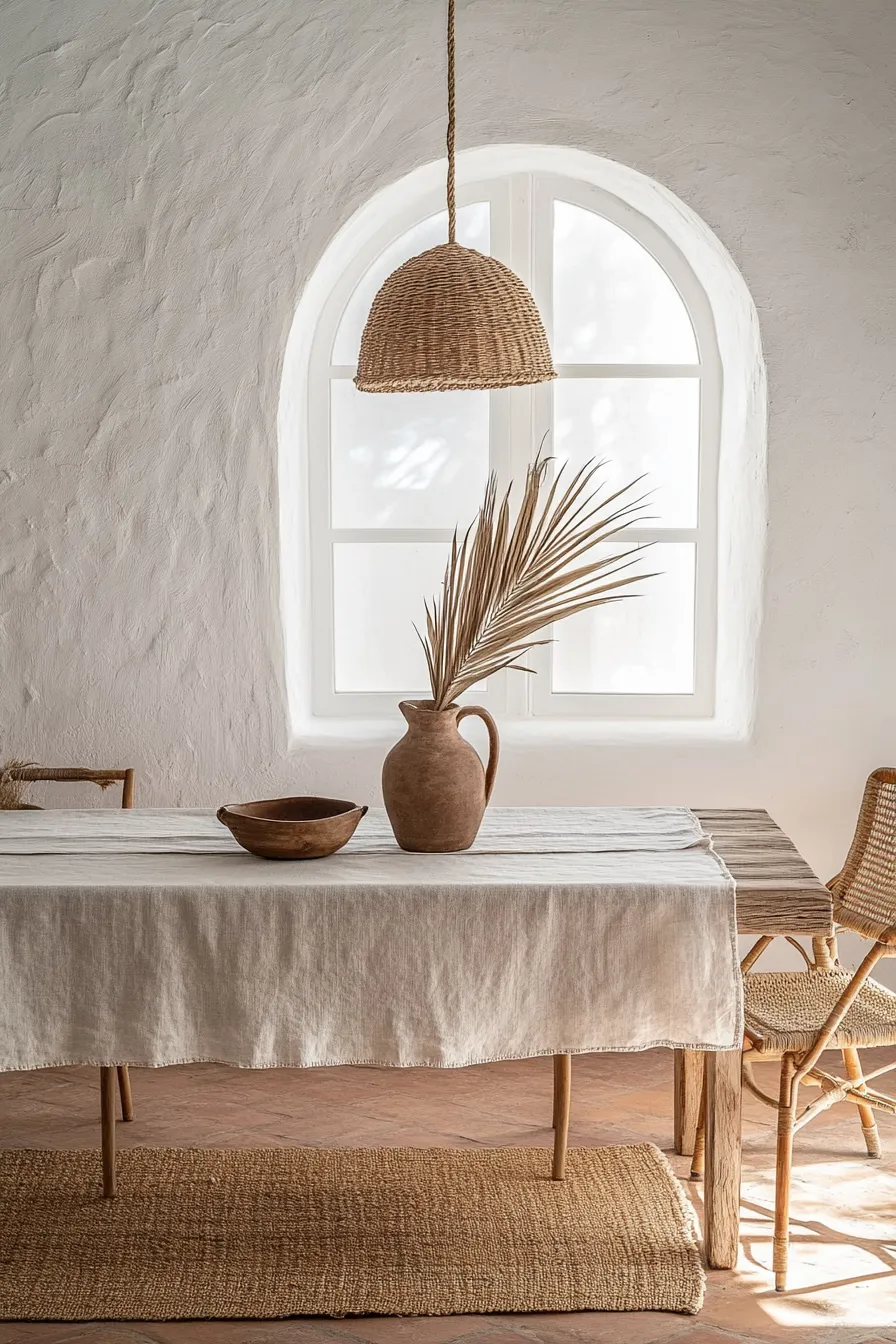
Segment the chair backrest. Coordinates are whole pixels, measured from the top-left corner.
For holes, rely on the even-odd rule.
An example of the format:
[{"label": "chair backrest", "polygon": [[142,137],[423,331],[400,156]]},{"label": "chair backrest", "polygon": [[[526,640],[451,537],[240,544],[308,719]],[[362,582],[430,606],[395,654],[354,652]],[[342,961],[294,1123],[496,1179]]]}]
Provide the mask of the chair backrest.
[{"label": "chair backrest", "polygon": [[119,781],[122,785],[122,808],[132,808],[134,804],[134,790],[135,772],[133,768],[119,769],[95,769],[75,767],[47,767],[36,765],[13,766],[9,772],[12,778],[30,782],[94,782],[102,791]]},{"label": "chair backrest", "polygon": [[855,834],[844,867],[831,884],[837,921],[861,935],[890,943],[896,942],[896,768],[881,768],[874,771],[867,780]]}]

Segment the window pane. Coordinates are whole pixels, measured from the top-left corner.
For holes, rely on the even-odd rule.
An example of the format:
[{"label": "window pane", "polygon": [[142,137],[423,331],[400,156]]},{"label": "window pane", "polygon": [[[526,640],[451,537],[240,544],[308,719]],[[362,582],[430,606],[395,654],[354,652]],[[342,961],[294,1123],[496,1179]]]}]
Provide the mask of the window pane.
[{"label": "window pane", "polygon": [[359,392],[348,379],[334,379],[331,384],[331,448],[332,520],[335,527],[453,527],[471,522],[481,501],[489,470],[489,404],[487,391],[374,395]]},{"label": "window pane", "polygon": [[693,693],[694,668],[695,546],[691,543],[663,543],[646,549],[638,563],[643,572],[658,575],[634,586],[633,591],[640,594],[558,622],[554,631],[552,689],[558,693],[588,692],[633,694]]},{"label": "window pane", "polygon": [[[448,213],[444,211],[425,219],[406,232],[387,248],[365,274],[350,298],[339,324],[334,343],[332,363],[354,365],[357,361],[361,336],[373,299],[387,277],[406,260],[415,255],[447,241]],[[459,208],[457,220],[457,239],[460,244],[488,254],[490,243],[490,208],[488,202],[478,202]]]},{"label": "window pane", "polygon": [[450,548],[444,543],[335,543],[333,550],[334,586],[334,650],[335,688],[337,692],[381,692],[429,694],[424,654],[413,625],[425,630],[424,600],[432,598],[440,588]]},{"label": "window pane", "polygon": [[601,478],[617,489],[643,474],[647,477],[637,489],[653,492],[645,506],[651,517],[650,526],[689,527],[697,526],[699,434],[699,379],[559,379],[554,386],[554,451],[558,459],[577,469],[590,459],[607,460]]},{"label": "window pane", "polygon": [[648,251],[617,225],[588,210],[557,199],[554,204],[553,335],[551,345],[555,360],[561,363],[697,363],[696,341],[685,306],[670,278]]}]

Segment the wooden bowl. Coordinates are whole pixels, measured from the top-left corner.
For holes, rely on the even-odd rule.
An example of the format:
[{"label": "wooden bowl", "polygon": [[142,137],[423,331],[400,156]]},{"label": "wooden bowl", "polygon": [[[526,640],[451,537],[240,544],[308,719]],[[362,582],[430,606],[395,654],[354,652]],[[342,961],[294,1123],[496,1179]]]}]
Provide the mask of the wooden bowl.
[{"label": "wooden bowl", "polygon": [[343,800],[306,796],[227,805],[220,807],[216,815],[243,848],[260,857],[291,860],[319,858],[333,854],[348,842],[368,808]]}]

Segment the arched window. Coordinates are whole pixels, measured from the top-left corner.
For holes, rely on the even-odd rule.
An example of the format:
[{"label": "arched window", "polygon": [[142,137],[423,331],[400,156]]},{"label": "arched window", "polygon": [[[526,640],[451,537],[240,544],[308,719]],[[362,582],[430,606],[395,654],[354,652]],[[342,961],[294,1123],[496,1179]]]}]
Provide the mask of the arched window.
[{"label": "arched window", "polygon": [[559,377],[554,383],[498,391],[387,395],[361,394],[352,384],[363,323],[379,285],[403,260],[446,238],[441,173],[424,169],[373,199],[330,249],[315,278],[313,327],[303,330],[307,460],[310,659],[305,661],[315,716],[392,717],[397,696],[427,693],[425,664],[414,626],[422,624],[423,602],[439,589],[452,532],[474,518],[489,470],[519,481],[546,435],[552,456],[575,467],[594,457],[605,460],[607,481],[620,484],[642,474],[652,492],[649,522],[628,534],[628,540],[652,543],[646,567],[660,574],[639,586],[643,595],[580,615],[556,626],[551,644],[531,655],[537,677],[506,672],[470,696],[512,718],[713,718],[719,696],[719,472],[723,403],[723,364],[711,298],[680,245],[657,221],[598,180],[553,170],[552,150],[496,147],[462,156],[458,240],[507,262],[532,290],[545,321]]}]

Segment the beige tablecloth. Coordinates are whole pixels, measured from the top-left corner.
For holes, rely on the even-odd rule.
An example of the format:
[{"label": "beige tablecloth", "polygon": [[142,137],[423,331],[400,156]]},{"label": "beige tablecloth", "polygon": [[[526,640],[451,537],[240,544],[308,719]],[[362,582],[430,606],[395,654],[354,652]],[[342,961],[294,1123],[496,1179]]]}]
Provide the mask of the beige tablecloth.
[{"label": "beige tablecloth", "polygon": [[369,813],[349,847],[327,860],[272,863],[241,852],[208,812],[0,813],[0,1070],[72,1063],[168,1064],[209,1059],[253,1068],[363,1063],[449,1067],[560,1052],[636,1050],[656,1045],[728,1050],[741,1042],[742,1014],[737,957],[734,883],[690,811],[680,809],[491,809],[474,850],[454,855],[409,855],[396,848],[382,813]]}]

